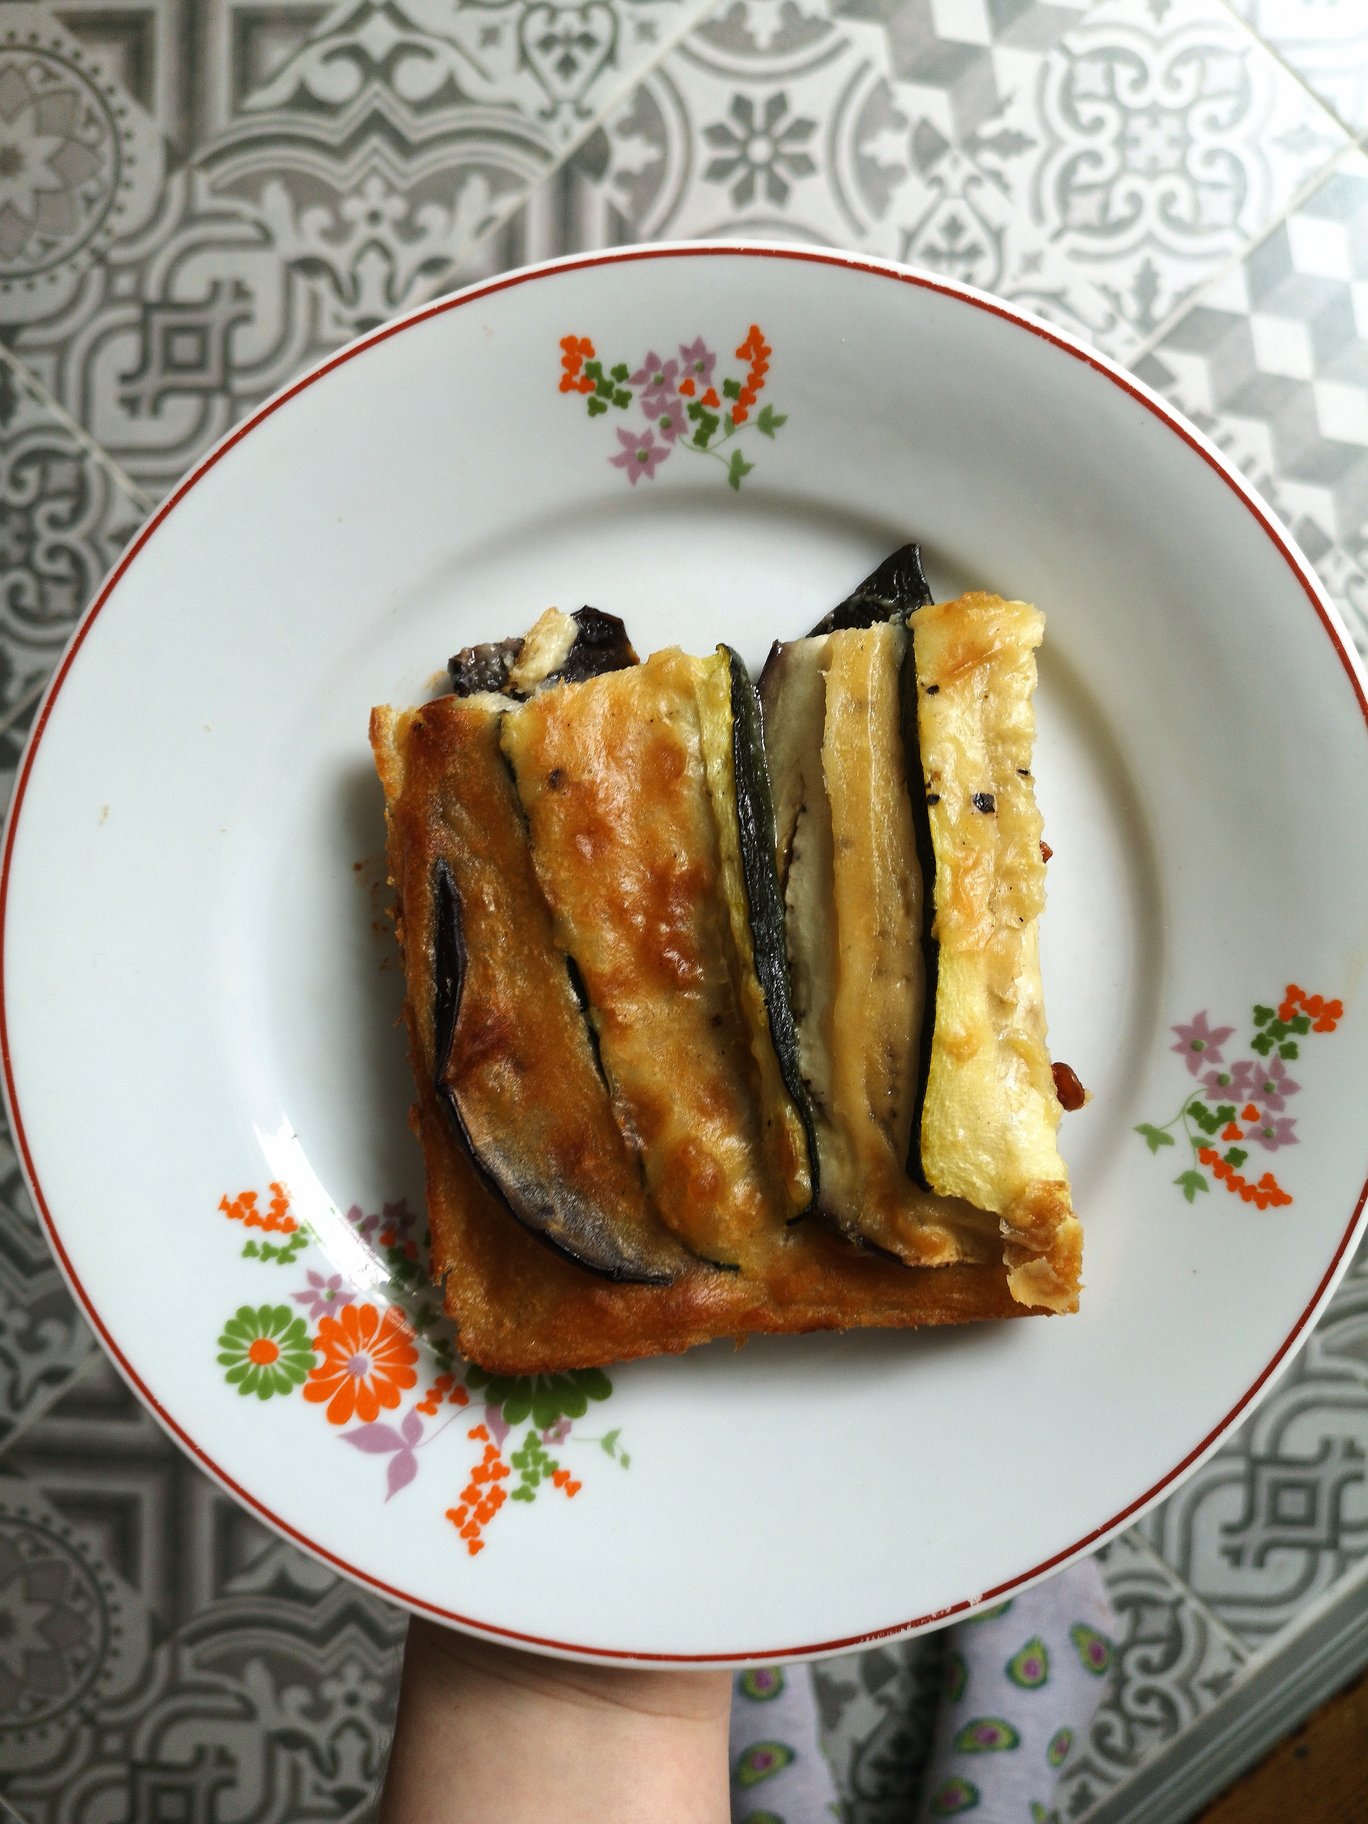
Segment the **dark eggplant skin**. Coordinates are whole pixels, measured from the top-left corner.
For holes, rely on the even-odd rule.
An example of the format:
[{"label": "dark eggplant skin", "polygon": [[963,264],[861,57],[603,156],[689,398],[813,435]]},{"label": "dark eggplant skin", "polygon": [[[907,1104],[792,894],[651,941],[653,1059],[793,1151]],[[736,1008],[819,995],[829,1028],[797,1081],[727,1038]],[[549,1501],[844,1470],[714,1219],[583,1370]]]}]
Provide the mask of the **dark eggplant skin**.
[{"label": "dark eggplant skin", "polygon": [[810,637],[841,630],[869,627],[881,621],[898,619],[933,600],[923,569],[919,544],[909,542],[890,555],[843,601],[825,615],[810,631]]},{"label": "dark eggplant skin", "polygon": [[929,1189],[922,1163],[921,1135],[927,1083],[929,1076],[938,997],[939,945],[934,933],[936,866],[927,800],[928,784],[923,761],[919,730],[915,618],[907,616],[908,639],[900,674],[900,717],[916,854],[923,882],[923,910],[921,940],[924,971],[924,1006],[919,1043],[917,1089],[909,1138],[907,1169],[909,1177],[922,1188]]},{"label": "dark eggplant skin", "polygon": [[819,1191],[818,1147],[812,1109],[801,1071],[789,981],[785,905],[776,865],[775,812],[764,746],[762,710],[758,693],[738,652],[724,645],[730,669],[734,767],[739,844],[747,900],[755,968],[765,1000],[771,1037],[786,1089],[797,1111],[806,1144],[812,1192],[808,1210],[817,1202]]},{"label": "dark eggplant skin", "polygon": [[627,635],[624,622],[619,618],[587,605],[572,615],[579,629],[575,642],[561,670],[548,678],[547,683],[563,682],[572,683],[635,666],[639,663],[638,656]]},{"label": "dark eggplant skin", "polygon": [[[639,660],[621,619],[587,605],[571,615],[579,631],[563,665],[540,682],[539,689],[559,683],[572,683],[637,665]],[[516,637],[466,648],[451,657],[447,669],[453,694],[464,696],[485,692],[500,693],[514,700],[525,700],[527,693],[511,684],[510,677],[524,643]]]},{"label": "dark eggplant skin", "polygon": [[540,1176],[517,1156],[516,1144],[507,1147],[475,1142],[459,1092],[448,1076],[466,978],[467,966],[459,889],[448,864],[440,859],[434,867],[434,1090],[458,1142],[485,1186],[519,1223],[554,1252],[583,1269],[616,1283],[668,1285],[678,1277],[677,1250],[671,1237],[662,1248],[631,1249],[573,1187]]}]

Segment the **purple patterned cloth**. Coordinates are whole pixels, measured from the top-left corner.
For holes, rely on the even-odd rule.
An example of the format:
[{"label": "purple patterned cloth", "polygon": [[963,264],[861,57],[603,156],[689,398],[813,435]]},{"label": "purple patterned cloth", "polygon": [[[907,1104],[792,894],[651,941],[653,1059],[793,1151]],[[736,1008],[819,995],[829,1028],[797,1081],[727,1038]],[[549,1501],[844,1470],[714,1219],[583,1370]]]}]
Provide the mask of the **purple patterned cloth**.
[{"label": "purple patterned cloth", "polygon": [[[970,1814],[978,1824],[1060,1824],[1053,1804],[1059,1775],[1075,1742],[1085,1737],[1110,1679],[1116,1622],[1096,1560],[1085,1559],[1030,1590],[945,1631],[945,1679],[915,1824]],[[810,1669],[806,1666],[753,1668],[736,1676],[732,1709],[732,1824],[818,1824],[843,1815],[832,1772],[821,1745]]]}]

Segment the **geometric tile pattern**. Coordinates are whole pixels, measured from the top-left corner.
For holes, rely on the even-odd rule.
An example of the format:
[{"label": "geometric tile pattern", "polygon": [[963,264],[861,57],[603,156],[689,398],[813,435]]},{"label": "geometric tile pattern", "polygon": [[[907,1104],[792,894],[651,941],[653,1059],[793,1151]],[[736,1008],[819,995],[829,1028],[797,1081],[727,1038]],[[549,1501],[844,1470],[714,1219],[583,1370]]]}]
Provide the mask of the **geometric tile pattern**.
[{"label": "geometric tile pattern", "polygon": [[1230,257],[1277,218],[1306,180],[1349,142],[1344,129],[1216,0],[1197,0],[1166,20],[1167,0],[1107,0],[1100,6],[1027,0],[1012,6],[910,7],[888,0],[740,0],[704,21],[613,113],[567,168],[568,238],[581,247],[644,239],[753,234],[831,243],[909,261],[1010,297],[1125,359]]},{"label": "geometric tile pattern", "polygon": [[97,1357],[6,1455],[0,1500],[0,1792],[28,1824],[111,1818],[322,1824],[369,1817],[391,1729],[404,1617],[388,1604],[334,1576],[259,1526],[212,1486],[146,1415],[102,1357]]},{"label": "geometric tile pattern", "polygon": [[1368,650],[1368,158],[1357,152],[1344,161],[1232,269],[1213,284],[1137,366],[1137,372],[1179,406],[1222,445],[1290,526],[1360,641]]},{"label": "geometric tile pattern", "polygon": [[[1368,158],[1351,144],[1368,129],[1368,14],[1323,0],[464,0],[0,0],[0,797],[6,791],[45,679],[90,592],[154,502],[205,448],[269,393],[351,335],[458,282],[554,253],[661,236],[741,235],[826,242],[906,259],[1011,297],[1127,361],[1210,431],[1286,518],[1368,651]],[[259,1526],[172,1445],[97,1351],[42,1241],[7,1141],[0,1133],[0,1797],[29,1824],[180,1820],[358,1824],[371,1816],[392,1715],[403,1617]],[[1078,1820],[1190,1722],[1230,1699],[1247,1659],[1368,1556],[1368,1262],[1361,1260],[1297,1362],[1243,1428],[1176,1495],[1100,1556],[1120,1626],[1114,1686],[1066,1765],[1061,1817]],[[943,1652],[935,1637],[831,1660],[814,1671],[826,1739],[853,1824],[889,1824],[910,1814],[925,1757]]]},{"label": "geometric tile pattern", "polygon": [[1077,1821],[1199,1716],[1213,1708],[1231,1691],[1248,1652],[1217,1618],[1193,1597],[1172,1569],[1133,1532],[1118,1539],[1100,1555],[1109,1598],[1118,1618],[1118,1637],[1112,1681],[1087,1735],[1076,1742],[1062,1766],[1057,1807],[1060,1818]]},{"label": "geometric tile pattern", "polygon": [[1355,134],[1368,133],[1368,12],[1351,0],[1229,0],[1234,9],[1265,42],[1288,63]]},{"label": "geometric tile pattern", "polygon": [[1301,1609],[1368,1557],[1368,1251],[1363,1251],[1302,1351],[1249,1421],[1173,1496],[1140,1523],[1146,1537],[1230,1630],[1255,1647],[1284,1629]]},{"label": "geometric tile pattern", "polygon": [[936,1636],[874,1647],[864,1653],[818,1663],[813,1669],[822,1736],[846,1810],[848,1824],[902,1824],[912,1813],[931,1742],[937,1701],[943,1685],[943,1639]]}]

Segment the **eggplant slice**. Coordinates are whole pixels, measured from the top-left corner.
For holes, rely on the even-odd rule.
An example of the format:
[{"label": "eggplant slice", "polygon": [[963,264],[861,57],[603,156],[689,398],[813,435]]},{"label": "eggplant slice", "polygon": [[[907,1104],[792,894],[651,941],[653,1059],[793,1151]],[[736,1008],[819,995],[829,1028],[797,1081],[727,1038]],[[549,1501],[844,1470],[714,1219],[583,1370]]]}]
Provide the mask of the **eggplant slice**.
[{"label": "eggplant slice", "polygon": [[459,696],[493,692],[521,702],[540,689],[562,682],[574,682],[633,666],[639,662],[621,619],[586,605],[571,616],[549,608],[526,635],[466,648],[449,659],[447,668],[453,692]]},{"label": "eggplant slice", "polygon": [[488,1189],[525,1228],[575,1264],[612,1281],[665,1286],[697,1265],[653,1213],[635,1157],[621,1139],[595,1059],[591,1037],[531,866],[521,812],[499,749],[500,704],[451,696],[398,716],[378,711],[373,736],[391,794],[390,813],[404,857],[405,960],[428,970],[431,1022],[415,1020],[411,972],[409,1004],[415,1059],[421,1059],[455,1138]]},{"label": "eggplant slice", "polygon": [[845,600],[823,617],[811,630],[810,637],[847,629],[865,628],[881,621],[902,620],[908,613],[933,601],[923,568],[919,544],[909,542],[885,559]]},{"label": "eggplant slice", "polygon": [[553,919],[557,942],[574,960],[587,994],[616,1114],[625,1138],[641,1152],[648,1190],[663,1220],[693,1252],[723,1266],[740,1266],[758,1259],[786,1222],[797,1194],[781,1167],[760,1103],[742,960],[738,954],[709,779],[700,703],[709,663],[670,648],[612,676],[539,693],[504,718],[501,738],[530,830],[532,860]]}]

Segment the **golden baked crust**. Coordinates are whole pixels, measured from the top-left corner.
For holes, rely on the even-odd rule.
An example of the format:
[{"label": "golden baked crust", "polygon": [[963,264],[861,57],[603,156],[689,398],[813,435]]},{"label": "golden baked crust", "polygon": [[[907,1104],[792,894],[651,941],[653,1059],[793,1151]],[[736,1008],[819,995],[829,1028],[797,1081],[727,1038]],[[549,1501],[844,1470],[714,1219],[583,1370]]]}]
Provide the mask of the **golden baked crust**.
[{"label": "golden baked crust", "polygon": [[[816,749],[826,834],[805,851],[832,866],[837,841],[857,856],[832,903],[850,928],[825,965],[828,1015],[889,1032],[888,1046],[837,1057],[825,1093],[858,1103],[863,1140],[840,1192],[850,1202],[863,1178],[868,1202],[846,1226],[890,1251],[865,1251],[813,1215],[791,1221],[805,1194],[798,1118],[776,1119],[778,1071],[763,1054],[736,855],[718,816],[729,795],[721,671],[675,650],[582,684],[558,684],[515,704],[497,696],[446,697],[412,711],[374,710],[370,735],[386,799],[390,875],[398,891],[410,1053],[419,1095],[412,1116],[427,1174],[433,1269],[467,1357],[500,1373],[548,1372],[667,1352],[750,1333],[952,1323],[1074,1308],[1082,1245],[1054,1135],[1034,925],[1041,897],[1038,821],[1028,779],[1035,611],[979,596],[913,622],[935,712],[919,724],[927,764],[972,792],[981,773],[1005,813],[992,819],[953,796],[935,825],[941,981],[920,1136],[929,1192],[897,1172],[917,1114],[896,1032],[913,1018],[922,986],[912,944],[919,884],[906,876],[907,838],[881,849],[877,822],[899,816],[898,794],[917,787],[897,762],[897,675],[907,636],[898,625],[824,635],[818,680],[842,705]],[[451,970],[448,900],[459,912],[463,969],[444,1046],[441,981]],[[801,807],[780,795],[778,843],[792,845]],[[875,758],[876,790],[855,790],[856,748]],[[969,1131],[977,1095],[1000,1098],[984,1131]],[[856,916],[863,901],[884,908],[872,923]]]}]

